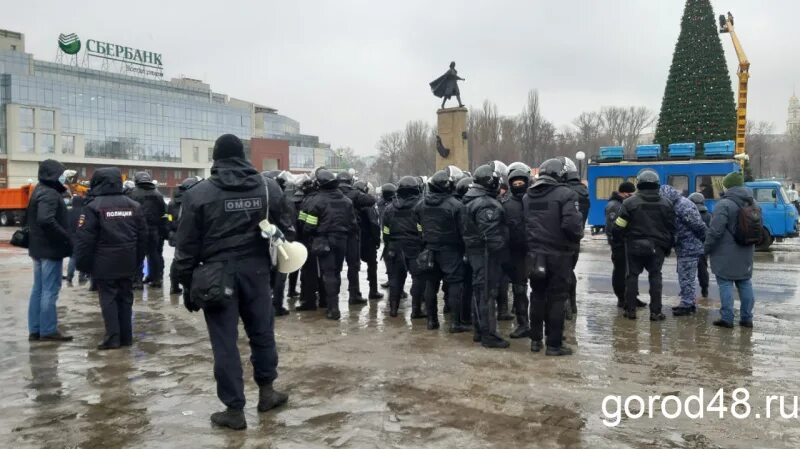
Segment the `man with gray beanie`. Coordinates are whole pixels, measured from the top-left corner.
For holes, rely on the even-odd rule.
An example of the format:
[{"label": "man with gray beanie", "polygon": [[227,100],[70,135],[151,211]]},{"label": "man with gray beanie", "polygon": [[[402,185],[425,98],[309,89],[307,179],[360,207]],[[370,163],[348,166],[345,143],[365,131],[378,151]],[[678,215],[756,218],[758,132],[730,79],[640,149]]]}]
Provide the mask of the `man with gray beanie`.
[{"label": "man with gray beanie", "polygon": [[176,271],[184,290],[184,304],[189,311],[203,310],[214,356],[214,371],[219,399],[227,406],[227,410],[212,414],[211,421],[216,425],[241,431],[247,426],[243,410],[245,405],[243,374],[238,346],[238,323],[241,316],[250,344],[254,378],[259,387],[258,412],[264,412],[286,403],[288,396],[273,389],[273,382],[277,377],[278,358],[274,334],[274,310],[271,305],[269,241],[261,237],[259,223],[268,217],[270,204],[264,179],[245,157],[242,142],[235,135],[225,134],[215,142],[211,175],[183,195],[182,217],[176,236]]}]

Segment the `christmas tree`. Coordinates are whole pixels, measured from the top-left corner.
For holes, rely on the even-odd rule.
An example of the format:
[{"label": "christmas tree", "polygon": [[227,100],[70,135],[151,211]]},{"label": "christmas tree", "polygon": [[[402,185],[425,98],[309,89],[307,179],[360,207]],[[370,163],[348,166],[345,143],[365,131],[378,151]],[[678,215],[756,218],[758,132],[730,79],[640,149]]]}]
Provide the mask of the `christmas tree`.
[{"label": "christmas tree", "polygon": [[702,143],[735,139],[736,117],[733,91],[714,14],[709,0],[687,0],[681,24],[681,31],[675,48],[664,94],[655,136],[655,143],[661,144],[664,150],[670,143],[696,142],[698,155],[702,153]]}]

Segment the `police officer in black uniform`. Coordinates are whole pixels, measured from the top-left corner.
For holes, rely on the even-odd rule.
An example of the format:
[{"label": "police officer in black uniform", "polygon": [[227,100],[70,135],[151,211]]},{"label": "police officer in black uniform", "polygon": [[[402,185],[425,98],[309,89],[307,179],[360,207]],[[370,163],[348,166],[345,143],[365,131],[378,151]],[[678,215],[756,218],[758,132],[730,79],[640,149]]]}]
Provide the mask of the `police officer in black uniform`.
[{"label": "police officer in black uniform", "polygon": [[530,332],[528,300],[527,292],[528,282],[526,266],[527,244],[522,201],[529,186],[530,176],[530,168],[525,166],[512,168],[509,174],[509,195],[503,204],[509,235],[509,257],[504,266],[504,270],[510,281],[512,290],[514,315],[516,319],[516,328],[510,333],[510,338],[521,338],[528,337]]},{"label": "police officer in black uniform", "polygon": [[[472,308],[473,300],[472,279],[473,279],[471,266],[469,264],[469,260],[465,253],[463,260],[463,267],[464,273],[463,277],[461,302],[462,309],[460,318],[463,325],[472,325]],[[464,197],[473,181],[472,176],[466,176],[456,183],[455,189],[453,197],[463,204]],[[461,231],[463,239],[464,225],[462,218]]]},{"label": "police officer in black uniform", "polygon": [[[611,249],[612,273],[612,288],[618,300],[617,308],[625,308],[625,279],[627,266],[624,241],[621,239],[614,239],[612,232],[614,222],[618,216],[623,201],[632,195],[636,189],[635,185],[629,181],[625,181],[619,185],[617,191],[612,192],[604,211],[605,215],[605,231],[608,243]],[[642,307],[647,305],[637,299],[637,307]]]},{"label": "police officer in black uniform", "polygon": [[105,337],[98,346],[99,350],[115,349],[132,345],[132,325],[133,279],[144,257],[147,241],[147,226],[140,205],[122,194],[122,179],[119,167],[96,169],[91,180],[92,200],[83,207],[75,237],[75,247],[76,267],[82,272],[90,273],[99,293],[101,309],[105,325]]},{"label": "police officer in black uniform", "polygon": [[[361,260],[367,264],[367,276],[369,287],[368,299],[372,300],[379,300],[385,296],[378,290],[377,271],[377,252],[381,239],[381,235],[380,218],[377,206],[378,205],[374,204],[370,207],[361,208],[358,212],[360,233],[360,254]],[[359,181],[354,184],[355,188],[365,194],[369,194],[370,187],[369,184],[363,181]]]},{"label": "police officer in black uniform", "polygon": [[[285,189],[290,175],[288,172],[275,170],[262,172],[265,182],[268,187],[270,198],[275,200],[277,207],[270,207],[269,219],[283,234],[287,242],[296,240],[294,205],[285,194]],[[276,316],[284,316],[289,314],[289,310],[284,305],[285,289],[287,273],[280,273],[274,265],[270,277],[273,302]]]},{"label": "police officer in black uniform", "polygon": [[349,303],[354,305],[367,303],[361,293],[359,275],[361,258],[360,253],[361,245],[360,241],[361,233],[360,229],[362,225],[361,218],[362,210],[374,207],[376,203],[376,198],[353,187],[354,180],[353,175],[348,171],[344,171],[337,174],[337,179],[339,183],[339,187],[344,195],[352,201],[356,214],[356,229],[348,236],[347,245],[346,261],[348,266],[347,271],[349,298]]},{"label": "police officer in black uniform", "polygon": [[[170,246],[175,247],[176,243],[175,235],[176,235],[181,214],[182,197],[185,192],[199,182],[202,179],[198,177],[191,177],[184,180],[178,188],[175,193],[172,200],[167,208],[167,212],[168,242]],[[180,286],[179,280],[175,271],[175,258],[173,258],[169,271],[170,279],[170,295],[177,295],[182,293]]]},{"label": "police officer in black uniform", "polygon": [[473,340],[488,348],[507,348],[510,344],[497,333],[497,320],[495,306],[499,292],[499,287],[502,270],[499,263],[508,244],[508,230],[506,226],[503,207],[496,198],[498,194],[501,176],[491,165],[484,165],[477,168],[473,176],[474,181],[465,195],[464,226],[463,236],[467,257],[473,273],[473,324],[476,330]]},{"label": "police officer in black uniform", "polygon": [[[573,162],[569,158],[565,158],[569,169],[566,176],[566,185],[578,195],[579,205],[579,209],[583,219],[583,226],[585,227],[590,207],[590,202],[588,189],[581,181],[580,176]],[[572,321],[573,315],[577,314],[576,291],[577,283],[577,279],[574,272],[574,269],[578,261],[580,249],[575,253],[570,288],[570,299],[569,304],[565,309],[565,318]]]},{"label": "police officer in black uniform", "polygon": [[[391,204],[396,197],[397,191],[397,186],[392,183],[385,183],[381,188],[381,196],[376,203],[379,217],[382,221],[383,214],[387,206]],[[388,277],[389,273],[388,262],[386,258],[382,256],[384,263],[387,276],[387,281],[379,286],[382,288],[387,289],[389,285]]]},{"label": "police officer in black uniform", "polygon": [[411,319],[426,318],[421,308],[425,287],[425,283],[417,263],[417,257],[422,249],[421,226],[418,222],[415,209],[420,200],[421,188],[418,178],[410,176],[403,176],[398,183],[397,198],[384,210],[382,221],[382,231],[386,250],[384,255],[389,271],[389,296],[390,316],[394,317],[398,315],[399,304],[407,275],[410,274],[412,278],[411,294],[412,300],[412,308]]},{"label": "police officer in black uniform", "polygon": [[538,352],[542,350],[543,325],[547,325],[546,355],[557,356],[572,354],[571,349],[563,345],[564,308],[569,298],[573,267],[573,261],[583,234],[578,195],[563,183],[567,172],[566,158],[547,159],[540,167],[538,180],[529,188],[523,200],[526,234],[529,254],[528,261],[531,272],[531,351]]},{"label": "police officer in black uniform", "polygon": [[184,297],[185,306],[191,311],[203,309],[214,356],[214,375],[217,382],[217,394],[228,410],[212,414],[211,421],[217,425],[239,430],[247,427],[243,410],[245,403],[242,367],[237,342],[239,317],[241,316],[250,344],[254,378],[259,387],[258,411],[263,412],[285,403],[288,396],[273,389],[273,382],[277,377],[278,358],[274,335],[274,314],[269,283],[271,265],[268,240],[262,238],[259,223],[268,217],[268,210],[281,198],[267,198],[268,187],[259,172],[246,160],[242,143],[235,135],[224,134],[215,141],[211,177],[184,193],[181,218],[177,234],[176,268],[185,290]]},{"label": "police officer in black uniform", "polygon": [[[292,204],[292,211],[295,213],[293,221],[295,228],[295,239],[299,242],[303,242],[300,226],[299,215],[302,208],[302,202],[305,196],[305,191],[310,189],[313,184],[313,182],[307,174],[301,174],[294,179],[291,193],[288,197]],[[300,293],[297,289],[297,286],[300,274],[300,270],[291,273],[288,277],[289,289],[288,296],[292,299],[300,298]]]},{"label": "police officer in black uniform", "polygon": [[437,292],[439,283],[444,279],[447,283],[447,299],[451,302],[449,310],[452,315],[450,333],[466,332],[470,329],[461,323],[464,266],[463,268],[464,246],[461,233],[463,204],[453,197],[455,186],[455,180],[461,177],[461,171],[451,166],[444,170],[437,171],[428,181],[428,193],[417,207],[418,220],[422,227],[424,246],[434,264],[426,275],[425,300],[428,318],[427,328],[432,330],[439,328],[437,304]]},{"label": "police officer in black uniform", "polygon": [[338,187],[338,182],[334,174],[325,169],[317,170],[316,179],[319,190],[303,207],[304,226],[303,231],[310,243],[310,254],[317,258],[327,307],[326,319],[337,320],[342,316],[339,309],[339,295],[341,284],[341,273],[346,255],[348,237],[353,233],[357,226],[355,212],[352,202],[341,191]]},{"label": "police officer in black uniform", "polygon": [[625,317],[636,320],[636,311],[638,292],[638,276],[646,269],[649,275],[650,291],[650,321],[663,321],[665,317],[662,312],[662,275],[661,271],[665,258],[671,250],[675,231],[674,222],[674,212],[672,204],[660,195],[660,179],[658,173],[650,169],[644,169],[637,176],[637,192],[623,202],[613,228],[614,238],[623,239],[626,248],[627,264],[626,287],[625,293],[626,303]]},{"label": "police officer in black uniform", "polygon": [[309,256],[301,269],[300,280],[301,285],[300,290],[300,304],[294,309],[298,311],[311,311],[316,310],[318,306],[327,308],[327,306],[319,263],[319,256],[312,253],[312,235],[306,232],[306,214],[305,210],[308,205],[312,203],[319,192],[318,184],[315,171],[314,175],[310,178],[310,182],[303,184],[303,199],[299,206],[298,222],[296,228],[301,238],[301,242],[307,248]]},{"label": "police officer in black uniform", "polygon": [[[150,286],[154,288],[162,288],[164,262],[162,253],[166,222],[166,204],[163,196],[158,190],[150,174],[146,172],[137,172],[134,177],[136,186],[129,197],[140,204],[148,226],[147,248],[146,255],[148,267],[148,277]],[[136,280],[141,281],[141,271]]]}]

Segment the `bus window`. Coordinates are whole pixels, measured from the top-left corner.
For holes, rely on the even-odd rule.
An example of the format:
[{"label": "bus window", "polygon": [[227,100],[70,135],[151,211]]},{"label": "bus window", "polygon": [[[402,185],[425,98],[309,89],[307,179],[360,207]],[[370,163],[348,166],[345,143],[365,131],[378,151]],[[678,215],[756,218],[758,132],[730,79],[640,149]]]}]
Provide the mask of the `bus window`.
[{"label": "bus window", "polygon": [[772,188],[765,189],[754,189],[754,198],[756,202],[769,203],[776,203],[777,199],[776,190]]},{"label": "bus window", "polygon": [[696,191],[702,194],[707,200],[712,199],[716,200],[720,198],[723,191],[723,187],[722,183],[725,175],[704,175],[702,176],[697,176],[695,184],[696,186]]},{"label": "bus window", "polygon": [[605,200],[609,199],[612,193],[617,190],[619,186],[624,180],[624,178],[618,177],[597,177],[595,185],[595,199],[601,200]]},{"label": "bus window", "polygon": [[680,192],[684,196],[688,196],[689,192],[689,180],[688,176],[684,175],[670,175],[668,178],[668,184]]}]

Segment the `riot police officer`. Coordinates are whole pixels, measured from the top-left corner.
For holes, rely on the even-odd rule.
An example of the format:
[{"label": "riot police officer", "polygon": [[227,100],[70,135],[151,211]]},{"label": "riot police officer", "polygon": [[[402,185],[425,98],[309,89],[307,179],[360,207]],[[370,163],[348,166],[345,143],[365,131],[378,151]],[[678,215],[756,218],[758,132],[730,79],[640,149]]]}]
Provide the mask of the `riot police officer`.
[{"label": "riot police officer", "polygon": [[[154,288],[161,288],[163,279],[163,268],[162,240],[165,235],[166,219],[166,204],[163,196],[158,190],[149,172],[137,172],[134,177],[135,187],[129,197],[139,203],[142,207],[148,229],[146,258],[148,266],[148,277],[150,286]],[[141,271],[137,276],[137,281],[141,281]]]},{"label": "riot police officer", "polygon": [[[590,207],[589,193],[587,187],[581,181],[580,176],[574,164],[569,158],[565,158],[569,170],[566,176],[566,185],[578,195],[579,205],[579,210],[583,219],[582,223],[584,228],[588,219],[588,215]],[[579,256],[580,249],[575,253],[570,288],[570,298],[569,305],[565,307],[565,316],[567,320],[572,320],[573,315],[577,314],[576,291],[577,283],[577,279],[574,273],[574,269],[577,264]]]},{"label": "riot police officer", "polygon": [[[295,213],[293,221],[295,228],[295,239],[299,242],[303,242],[303,238],[300,231],[301,222],[299,222],[299,215],[302,208],[302,203],[305,197],[305,192],[311,188],[313,182],[307,174],[301,174],[294,179],[291,191],[287,196],[292,204],[292,211]],[[288,295],[292,300],[300,297],[300,292],[296,289],[300,275],[300,271],[296,271],[288,275],[289,290]],[[287,188],[286,193],[290,190]]]},{"label": "riot police officer", "polygon": [[428,318],[428,329],[438,329],[439,325],[436,295],[439,283],[444,279],[447,283],[447,296],[445,300],[451,302],[449,310],[452,315],[450,330],[451,334],[469,331],[462,323],[462,292],[464,270],[462,261],[464,253],[463,241],[461,233],[463,204],[452,196],[455,186],[455,179],[461,177],[461,171],[452,166],[437,172],[428,180],[428,193],[417,207],[419,222],[422,226],[424,246],[431,263],[426,274],[425,300]]},{"label": "riot police officer", "polygon": [[[391,204],[396,197],[397,191],[397,186],[392,183],[387,183],[381,186],[381,195],[376,204],[378,209],[379,219],[382,220],[383,214],[387,206]],[[389,272],[388,262],[386,258],[382,256],[384,263],[387,276],[387,281],[379,286],[382,288],[387,289],[389,286],[388,278]]]},{"label": "riot police officer", "polygon": [[339,183],[339,187],[343,194],[352,201],[356,216],[356,227],[348,237],[347,244],[346,260],[348,267],[347,271],[349,298],[349,304],[363,304],[367,302],[362,296],[360,289],[359,273],[361,260],[360,253],[361,245],[360,240],[361,234],[360,229],[362,225],[360,217],[363,210],[375,206],[377,200],[372,196],[367,194],[353,187],[354,179],[352,174],[348,171],[344,171],[337,174],[337,179]]},{"label": "riot police officer", "polygon": [[[368,299],[372,300],[379,300],[385,296],[378,290],[377,273],[377,250],[380,245],[381,236],[380,217],[378,214],[377,204],[358,210],[360,225],[360,254],[361,260],[367,264],[367,276],[369,287]],[[369,194],[370,185],[363,181],[359,181],[354,184],[355,188],[365,194]]]},{"label": "riot police officer", "polygon": [[674,212],[672,204],[660,194],[660,179],[658,173],[650,169],[644,169],[637,176],[637,192],[632,196],[624,200],[614,223],[614,238],[622,238],[625,245],[627,261],[627,270],[625,290],[626,305],[624,316],[631,319],[636,319],[636,311],[638,292],[638,276],[646,269],[649,275],[650,293],[650,321],[662,321],[666,317],[661,313],[662,303],[662,275],[661,270],[666,256],[671,251],[675,229],[674,220]]},{"label": "riot police officer", "polygon": [[319,189],[317,193],[303,205],[304,233],[310,243],[310,253],[317,258],[319,266],[327,308],[326,318],[337,321],[341,316],[339,308],[339,295],[341,284],[341,273],[346,255],[348,238],[353,233],[357,226],[355,212],[352,202],[341,191],[338,187],[338,181],[333,173],[325,169],[317,170],[316,181]]},{"label": "riot police officer", "polygon": [[464,197],[464,224],[463,239],[465,244],[467,257],[473,273],[473,309],[475,333],[473,340],[488,348],[507,348],[510,344],[497,334],[497,320],[495,306],[499,292],[499,286],[502,270],[497,261],[501,260],[503,251],[508,245],[508,231],[506,227],[503,207],[497,200],[501,176],[491,165],[484,165],[477,168],[473,176],[474,181]]},{"label": "riot police officer", "polygon": [[513,308],[516,321],[516,327],[509,338],[521,338],[528,337],[530,332],[528,300],[527,293],[528,283],[526,265],[527,245],[522,201],[529,186],[530,176],[530,168],[524,168],[513,167],[509,174],[509,194],[506,201],[502,203],[505,213],[506,221],[509,231],[509,257],[504,266],[504,270],[511,284],[513,299]]},{"label": "riot police officer", "polygon": [[540,165],[538,180],[531,186],[523,199],[526,235],[528,245],[531,289],[531,351],[538,352],[542,349],[543,326],[546,322],[547,334],[547,355],[558,356],[572,354],[571,349],[563,345],[564,308],[569,298],[573,267],[573,261],[583,235],[582,218],[579,209],[578,195],[563,183],[568,170],[565,158],[548,159]]},{"label": "riot police officer", "polygon": [[[182,196],[188,190],[199,182],[203,178],[195,177],[191,177],[185,179],[178,188],[175,193],[172,200],[167,208],[168,244],[174,248],[176,245],[176,241],[175,237],[181,215]],[[170,280],[170,295],[177,295],[182,293],[175,269],[175,259],[174,257],[169,270]]]},{"label": "riot police officer", "polygon": [[[271,201],[275,203],[277,207],[270,207],[269,214],[269,220],[283,233],[285,240],[292,241],[296,239],[294,204],[290,201],[285,192],[286,187],[291,177],[290,172],[274,170],[261,173],[268,188]],[[287,274],[280,273],[274,265],[270,276],[273,304],[276,316],[284,316],[289,314],[288,308],[284,307],[285,289]]]},{"label": "riot police officer", "polygon": [[259,387],[258,411],[263,412],[285,403],[288,396],[273,389],[273,382],[277,377],[278,359],[274,335],[274,311],[271,306],[269,241],[261,237],[259,223],[267,217],[275,199],[267,199],[269,189],[263,178],[246,159],[242,142],[235,135],[225,134],[218,138],[214,146],[211,176],[184,194],[181,218],[177,232],[176,269],[185,291],[184,298],[185,306],[191,311],[203,309],[214,356],[214,376],[217,382],[217,396],[228,407],[225,411],[212,414],[211,421],[217,425],[239,430],[247,427],[243,410],[245,403],[242,367],[237,342],[239,317],[241,316],[250,344],[254,378]]},{"label": "riot police officer", "polygon": [[407,275],[410,274],[412,278],[411,294],[412,300],[412,309],[411,318],[415,319],[426,317],[421,308],[425,286],[417,262],[417,258],[422,248],[421,226],[418,222],[415,208],[420,200],[421,187],[417,178],[410,176],[403,176],[398,183],[397,196],[390,205],[385,208],[382,220],[382,231],[386,250],[384,255],[389,271],[389,296],[390,316],[397,317],[400,299]]},{"label": "riot police officer", "polygon": [[[462,324],[467,325],[472,324],[472,307],[473,301],[472,278],[472,269],[469,264],[469,260],[465,254],[463,266],[464,273],[463,277],[461,305],[462,309],[460,317]],[[456,183],[453,197],[463,204],[464,197],[473,181],[472,176],[466,176]],[[464,224],[462,218],[461,230],[463,239]]]},{"label": "riot police officer", "polygon": [[76,266],[82,272],[90,273],[99,293],[101,310],[105,326],[105,337],[98,346],[99,350],[116,349],[122,346],[131,346],[133,337],[132,328],[133,279],[144,257],[147,241],[147,226],[140,205],[122,194],[122,180],[120,170],[116,167],[96,169],[91,180],[92,200],[83,207],[75,237],[75,248]]}]

